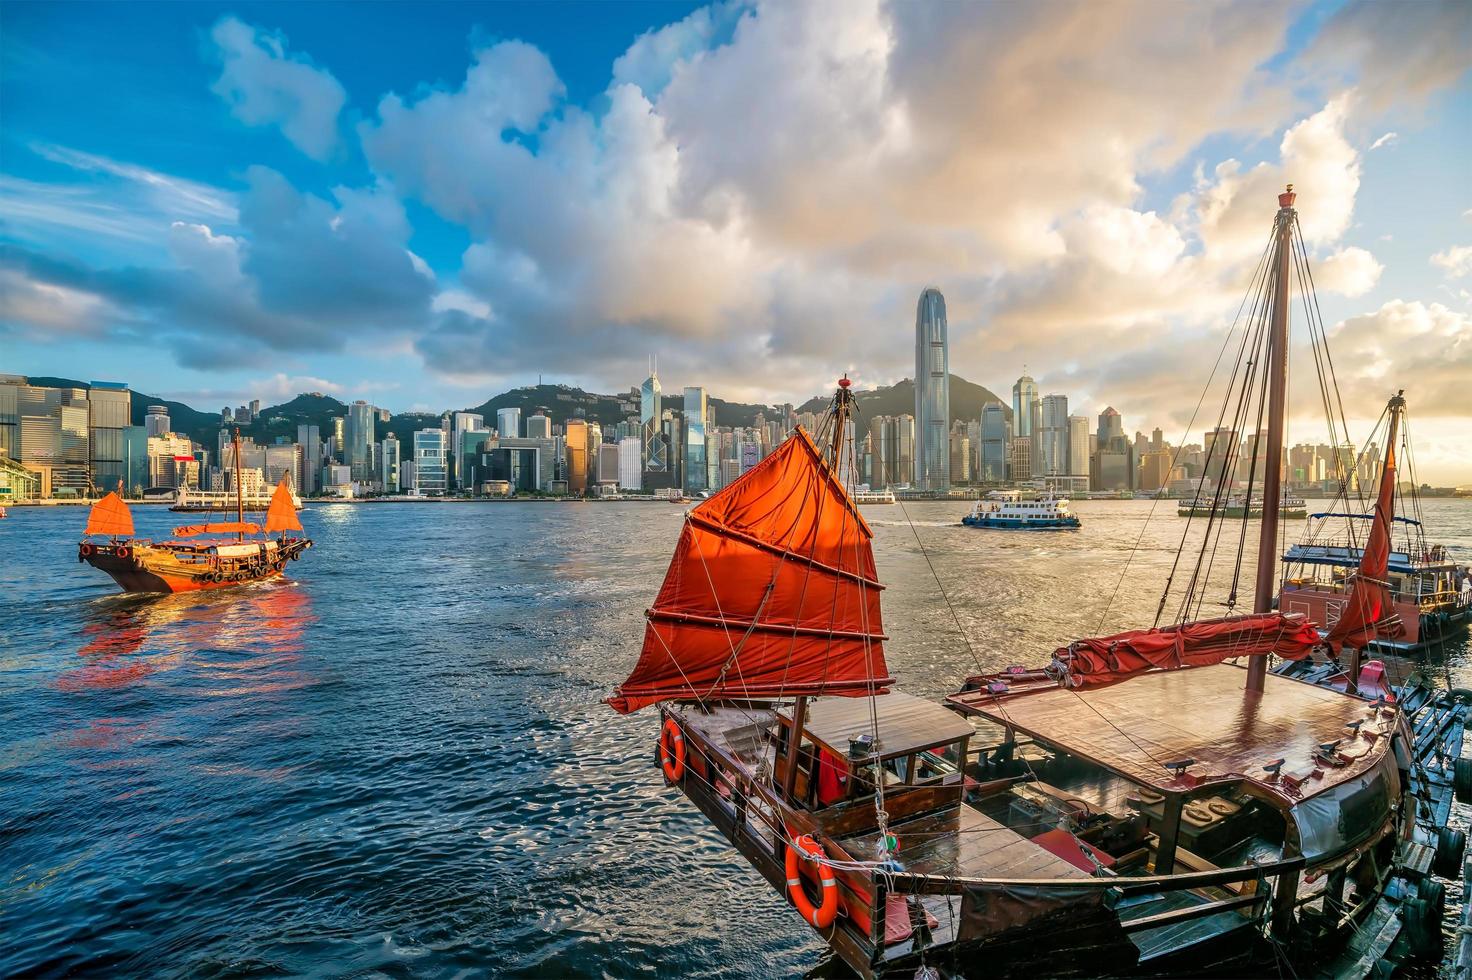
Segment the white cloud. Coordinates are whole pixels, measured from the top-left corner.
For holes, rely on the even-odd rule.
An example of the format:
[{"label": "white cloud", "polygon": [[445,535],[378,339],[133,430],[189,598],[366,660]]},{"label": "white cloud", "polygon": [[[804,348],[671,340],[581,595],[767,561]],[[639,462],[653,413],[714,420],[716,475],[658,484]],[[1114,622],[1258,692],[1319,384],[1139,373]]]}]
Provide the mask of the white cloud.
[{"label": "white cloud", "polygon": [[1440,304],[1393,299],[1377,310],[1341,321],[1329,330],[1341,384],[1358,380],[1372,385],[1375,395],[1390,395],[1389,387],[1406,388],[1414,417],[1465,418],[1472,415],[1472,344],[1472,315],[1453,311]]},{"label": "white cloud", "polygon": [[1346,247],[1320,260],[1313,274],[1317,288],[1324,291],[1332,291],[1348,297],[1357,297],[1365,294],[1377,283],[1384,268],[1368,250],[1357,247]]},{"label": "white cloud", "polygon": [[250,125],[276,125],[299,150],[316,160],[326,160],[338,146],[338,117],[346,102],[346,91],[330,72],[313,66],[305,57],[289,53],[283,36],[255,28],[230,15],[218,21],[210,33],[222,71],[211,89],[227,101],[235,117]]},{"label": "white cloud", "polygon": [[1375,140],[1370,146],[1370,150],[1375,150],[1392,145],[1398,141],[1398,134],[1392,131],[1384,134]]},{"label": "white cloud", "polygon": [[1453,246],[1433,254],[1430,258],[1431,264],[1442,269],[1448,278],[1461,278],[1472,273],[1472,246]]}]

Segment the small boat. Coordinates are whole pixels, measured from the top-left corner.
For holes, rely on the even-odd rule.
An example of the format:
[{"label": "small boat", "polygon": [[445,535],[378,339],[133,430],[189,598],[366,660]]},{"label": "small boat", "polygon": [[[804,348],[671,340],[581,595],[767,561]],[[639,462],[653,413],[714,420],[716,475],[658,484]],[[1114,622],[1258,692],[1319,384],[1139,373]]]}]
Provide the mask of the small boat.
[{"label": "small boat", "polygon": [[[1397,515],[1387,541],[1383,545],[1387,552],[1384,580],[1388,612],[1370,645],[1372,649],[1403,654],[1424,651],[1466,630],[1472,619],[1472,582],[1452,558],[1444,545],[1427,543],[1421,520]],[[1330,628],[1340,619],[1355,590],[1355,584],[1367,549],[1375,545],[1358,531],[1361,523],[1375,520],[1375,514],[1346,512],[1327,511],[1313,514],[1302,541],[1291,546],[1282,556],[1283,574],[1278,605],[1287,612],[1300,613]],[[1404,399],[1397,396],[1396,414],[1404,410]]]},{"label": "small boat", "polygon": [[894,493],[888,489],[880,490],[874,490],[862,487],[851,492],[850,496],[857,505],[876,505],[895,504],[897,499]]},{"label": "small boat", "polygon": [[[84,534],[78,549],[78,560],[109,574],[126,593],[173,593],[214,589],[264,580],[282,574],[288,561],[298,560],[313,542],[304,536],[287,533],[303,531],[293,502],[287,476],[283,476],[271,499],[263,525],[245,521],[243,497],[236,497],[236,521],[175,527],[171,539],[157,542],[136,537],[130,510],[117,492],[111,492],[92,506]],[[241,486],[237,462],[236,487]],[[240,457],[236,432],[237,461]]]},{"label": "small boat", "polygon": [[[1257,519],[1263,516],[1262,496],[1254,496],[1249,506],[1243,494],[1232,494],[1224,501],[1202,496],[1178,504],[1178,517],[1210,517],[1214,514],[1218,517],[1234,519]],[[1307,506],[1303,499],[1284,495],[1278,512],[1281,519],[1303,519],[1307,517]]]},{"label": "small boat", "polygon": [[1080,519],[1069,511],[1070,500],[1049,493],[1032,500],[1023,500],[1018,491],[994,491],[975,505],[971,512],[961,519],[965,526],[980,528],[1039,530],[1078,529],[1081,525]]},{"label": "small boat", "polygon": [[[1407,958],[1440,956],[1446,889],[1434,878],[1460,870],[1466,835],[1445,825],[1453,798],[1472,801],[1472,766],[1460,758],[1465,713],[1452,693],[1394,681],[1360,654],[1379,627],[1380,550],[1368,545],[1345,613],[1324,636],[1308,618],[1273,610],[1282,432],[1286,414],[1289,284],[1298,227],[1291,185],[1274,220],[1271,269],[1258,283],[1252,364],[1226,391],[1245,418],[1268,402],[1269,462],[1252,612],[1200,618],[1205,585],[1193,577],[1175,622],[1069,642],[1043,666],[975,674],[941,704],[899,692],[888,666],[871,532],[837,474],[853,398],[844,379],[815,438],[800,427],[759,465],[690,510],[647,623],[637,665],[607,701],[620,714],[658,707],[657,767],[860,977],[976,976],[1389,975]],[[1375,535],[1386,533],[1394,454],[1382,476]],[[721,928],[741,928],[722,911]]]}]

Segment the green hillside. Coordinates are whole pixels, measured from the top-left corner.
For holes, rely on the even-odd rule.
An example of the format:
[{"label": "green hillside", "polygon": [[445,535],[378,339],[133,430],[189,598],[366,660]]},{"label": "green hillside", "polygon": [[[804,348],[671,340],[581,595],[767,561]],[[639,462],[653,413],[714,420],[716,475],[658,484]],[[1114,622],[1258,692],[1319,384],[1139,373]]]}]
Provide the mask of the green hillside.
[{"label": "green hillside", "polygon": [[[856,392],[856,397],[861,414],[865,417],[915,415],[915,388],[913,380],[905,379],[893,385]],[[950,378],[950,415],[953,420],[975,420],[980,418],[982,406],[991,401],[1002,402],[1006,410],[1006,415],[1010,419],[1012,412],[1005,399],[1000,398],[988,389],[952,374]],[[812,398],[797,409],[801,412],[822,412],[830,402],[831,394]]]}]

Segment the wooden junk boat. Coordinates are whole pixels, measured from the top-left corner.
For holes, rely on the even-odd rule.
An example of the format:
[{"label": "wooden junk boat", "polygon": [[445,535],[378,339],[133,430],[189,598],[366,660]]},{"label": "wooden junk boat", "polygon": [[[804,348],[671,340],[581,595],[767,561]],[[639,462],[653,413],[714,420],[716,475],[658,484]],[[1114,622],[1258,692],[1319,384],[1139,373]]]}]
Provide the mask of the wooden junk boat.
[{"label": "wooden junk boat", "polygon": [[[1464,710],[1452,699],[1418,684],[1372,686],[1357,653],[1375,630],[1376,562],[1367,559],[1356,580],[1357,596],[1325,641],[1307,619],[1272,611],[1275,550],[1263,547],[1254,612],[1076,641],[1056,651],[1050,665],[974,676],[943,705],[892,690],[870,530],[836,473],[854,400],[843,380],[815,439],[799,426],[773,455],[690,512],[648,622],[638,664],[608,702],[621,713],[659,705],[658,762],[662,770],[849,966],[863,976],[1061,976],[1279,973],[1311,967],[1362,977],[1386,960],[1438,951],[1445,890],[1433,875],[1457,869],[1466,839],[1445,825],[1453,794],[1472,797],[1472,768],[1459,760]],[[1271,324],[1256,332],[1270,353],[1271,444],[1264,499],[1278,500],[1287,332],[1288,266],[1296,223],[1289,188],[1274,224]],[[1282,658],[1305,679],[1267,670],[1270,655]],[[1273,543],[1277,513],[1269,509],[1261,533]]]},{"label": "wooden junk boat", "polygon": [[[1422,652],[1435,647],[1465,631],[1472,620],[1472,585],[1443,545],[1428,542],[1419,513],[1417,517],[1395,515],[1390,523],[1384,579],[1393,616],[1384,617],[1369,647],[1399,654]],[[1349,495],[1347,474],[1341,474],[1337,501],[1343,508],[1312,514],[1304,537],[1283,554],[1280,605],[1287,612],[1298,612],[1327,627],[1336,623],[1353,594],[1357,573],[1369,544],[1361,529],[1378,515],[1353,511]],[[1406,404],[1399,397],[1389,406],[1387,427],[1392,433],[1400,427]],[[1418,501],[1411,489],[1411,507],[1418,512]],[[1409,453],[1408,441],[1402,436],[1402,452]],[[1400,485],[1393,492],[1402,500]]]},{"label": "wooden junk boat", "polygon": [[175,527],[172,539],[157,542],[136,538],[131,512],[117,492],[110,492],[92,506],[77,559],[110,574],[125,592],[172,593],[222,588],[264,580],[282,574],[288,561],[297,560],[313,543],[303,535],[288,532],[303,532],[286,475],[276,487],[263,525],[245,521],[241,487],[239,435],[235,434],[236,521]]}]

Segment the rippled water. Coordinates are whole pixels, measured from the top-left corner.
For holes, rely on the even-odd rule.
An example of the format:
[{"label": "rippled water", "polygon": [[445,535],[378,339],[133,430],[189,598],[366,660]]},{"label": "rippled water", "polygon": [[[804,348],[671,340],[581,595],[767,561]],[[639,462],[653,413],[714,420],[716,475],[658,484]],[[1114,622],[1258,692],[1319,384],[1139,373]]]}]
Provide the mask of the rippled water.
[{"label": "rippled water", "polygon": [[[16,507],[0,526],[0,972],[238,975],[251,972],[311,973],[769,976],[838,969],[820,941],[654,770],[652,716],[618,717],[599,703],[636,660],[644,611],[658,587],[680,527],[682,509],[661,504],[523,504],[419,506],[311,505],[302,520],[319,546],[289,568],[291,580],[202,597],[120,597],[109,579],[74,561],[82,511]],[[940,696],[976,668],[1039,661],[1068,638],[1150,622],[1183,527],[1170,505],[1139,501],[1079,502],[1083,531],[1057,534],[978,531],[955,526],[965,505],[932,503],[864,509],[875,527],[890,667],[907,691]],[[1426,519],[1461,561],[1472,561],[1472,501],[1428,501]],[[1456,684],[1472,687],[1472,659],[1463,640],[1436,660]],[[139,533],[159,533],[179,515],[138,507]]]}]

